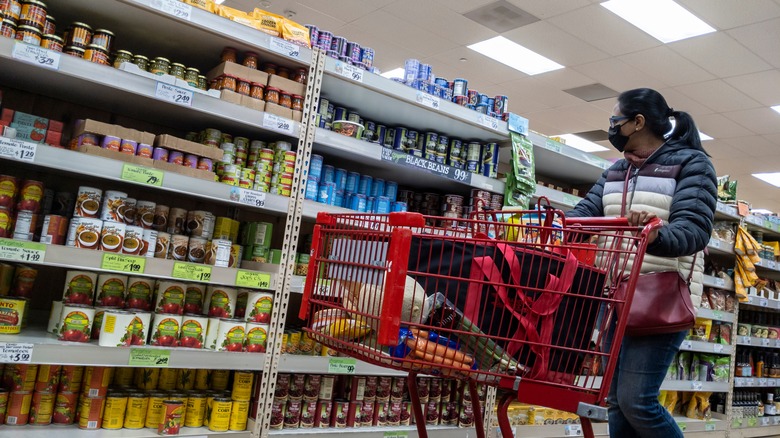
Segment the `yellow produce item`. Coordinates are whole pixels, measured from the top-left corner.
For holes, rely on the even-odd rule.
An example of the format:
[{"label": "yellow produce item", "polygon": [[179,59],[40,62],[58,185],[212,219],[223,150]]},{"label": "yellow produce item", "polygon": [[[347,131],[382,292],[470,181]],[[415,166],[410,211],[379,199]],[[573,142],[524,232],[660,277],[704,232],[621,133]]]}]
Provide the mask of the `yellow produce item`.
[{"label": "yellow produce item", "polygon": [[334,320],[328,327],[328,330],[330,335],[336,338],[354,340],[359,339],[369,334],[372,331],[370,327],[356,320],[345,318]]}]

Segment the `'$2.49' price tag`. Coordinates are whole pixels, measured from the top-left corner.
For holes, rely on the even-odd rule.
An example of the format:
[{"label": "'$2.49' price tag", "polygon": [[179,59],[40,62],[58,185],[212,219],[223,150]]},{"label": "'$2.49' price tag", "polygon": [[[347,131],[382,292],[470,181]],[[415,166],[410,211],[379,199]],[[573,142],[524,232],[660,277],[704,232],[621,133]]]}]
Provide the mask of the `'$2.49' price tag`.
[{"label": "'$2.49' price tag", "polygon": [[263,121],[263,127],[274,130],[283,132],[292,136],[294,132],[294,127],[292,121],[283,117],[281,117],[271,113],[265,113]]},{"label": "'$2.49' price tag", "polygon": [[156,88],[155,95],[158,99],[169,101],[169,102],[184,106],[192,106],[193,96],[193,92],[182,88],[161,82],[158,82]]}]

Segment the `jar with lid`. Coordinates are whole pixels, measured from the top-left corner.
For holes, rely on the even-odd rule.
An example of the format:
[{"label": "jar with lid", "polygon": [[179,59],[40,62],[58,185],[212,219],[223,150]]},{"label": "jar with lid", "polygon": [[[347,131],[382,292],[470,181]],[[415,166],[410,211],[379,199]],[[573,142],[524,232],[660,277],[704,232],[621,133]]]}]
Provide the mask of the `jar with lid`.
[{"label": "jar with lid", "polygon": [[5,18],[12,19],[16,24],[20,18],[21,10],[21,2],[18,0],[6,0],[4,9],[3,14]]},{"label": "jar with lid", "polygon": [[49,34],[42,36],[41,47],[46,49],[58,52],[62,52],[64,47],[64,41],[60,36]]},{"label": "jar with lid", "polygon": [[22,0],[21,5],[21,9],[18,21],[18,25],[24,25],[36,28],[39,32],[43,32],[47,14],[47,10],[46,4],[37,0]]},{"label": "jar with lid", "polygon": [[273,87],[266,87],[265,89],[264,100],[268,103],[279,105],[280,97],[280,89]]},{"label": "jar with lid", "polygon": [[240,79],[237,79],[237,84],[236,91],[237,93],[242,95],[249,96],[251,93],[251,84],[249,81],[242,79],[238,78]]},{"label": "jar with lid", "polygon": [[292,107],[292,103],[291,94],[285,91],[281,91],[280,94],[279,101],[279,105],[285,108],[290,108]]},{"label": "jar with lid", "polygon": [[264,85],[260,83],[252,83],[251,86],[250,97],[261,100],[265,99],[264,98],[264,93],[265,85]]},{"label": "jar with lid", "polygon": [[83,58],[85,50],[85,49],[79,47],[71,46],[65,46],[64,50],[63,48],[63,53],[80,58]]},{"label": "jar with lid", "polygon": [[110,52],[112,43],[114,38],[114,34],[110,31],[105,29],[97,29],[93,35],[91,44],[94,44],[99,46]]},{"label": "jar with lid", "polygon": [[251,52],[246,52],[244,56],[243,65],[244,66],[252,69],[257,70],[259,63],[259,57],[257,53]]},{"label": "jar with lid", "polygon": [[169,70],[169,74],[177,78],[184,80],[186,72],[186,66],[180,63],[172,63]]},{"label": "jar with lid", "polygon": [[198,82],[199,70],[191,67],[186,69],[185,76],[184,80],[192,87],[198,87]]},{"label": "jar with lid", "polygon": [[80,22],[73,22],[71,25],[66,35],[66,45],[78,47],[84,49],[91,43],[93,32],[91,26]]},{"label": "jar with lid", "polygon": [[0,25],[0,36],[11,38],[15,38],[17,26],[13,19],[5,18]]},{"label": "jar with lid", "polygon": [[32,26],[24,25],[19,25],[16,32],[15,39],[19,40],[32,45],[40,46],[42,38],[41,32],[36,28]]},{"label": "jar with lid", "polygon": [[308,71],[306,68],[301,68],[297,69],[296,73],[293,79],[294,81],[299,83],[306,84],[307,81]]},{"label": "jar with lid", "polygon": [[203,90],[207,90],[209,84],[207,78],[203,75],[199,75],[197,79],[198,83],[197,87]]},{"label": "jar with lid", "polygon": [[131,63],[133,60],[133,54],[126,50],[118,50],[115,55],[113,65],[116,68],[120,68],[121,64],[125,62]]},{"label": "jar with lid", "polygon": [[221,79],[219,87],[220,91],[225,90],[236,92],[237,84],[237,77],[230,75],[223,75]]},{"label": "jar with lid", "polygon": [[103,65],[109,65],[109,55],[107,51],[102,47],[98,45],[94,44],[90,44],[86,49],[84,53],[83,58],[91,62]]},{"label": "jar with lid", "polygon": [[225,47],[221,53],[220,62],[228,62],[237,63],[237,51],[235,48],[231,47]]},{"label": "jar with lid", "polygon": [[147,57],[143,55],[135,55],[133,58],[133,63],[137,65],[140,69],[144,71],[148,71],[149,69],[149,61]]},{"label": "jar with lid", "polygon": [[293,95],[291,96],[292,104],[291,108],[296,111],[303,111],[304,98],[302,96],[298,95]]},{"label": "jar with lid", "polygon": [[156,57],[152,62],[149,71],[154,74],[159,75],[169,74],[171,65],[169,59],[161,57]]},{"label": "jar with lid", "polygon": [[262,67],[262,71],[270,75],[275,75],[277,72],[277,67],[275,64],[269,63],[265,63]]},{"label": "jar with lid", "polygon": [[45,21],[43,31],[44,35],[47,34],[55,34],[56,30],[56,21],[52,16],[48,15],[47,15],[45,19]]},{"label": "jar with lid", "polygon": [[278,67],[277,70],[277,75],[283,78],[288,79],[290,78],[290,70],[285,67]]}]

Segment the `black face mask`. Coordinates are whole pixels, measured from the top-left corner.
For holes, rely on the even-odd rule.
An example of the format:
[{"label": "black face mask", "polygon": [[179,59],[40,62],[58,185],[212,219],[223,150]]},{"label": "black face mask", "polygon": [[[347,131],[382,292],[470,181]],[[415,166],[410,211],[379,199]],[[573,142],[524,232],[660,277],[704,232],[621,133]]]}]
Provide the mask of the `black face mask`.
[{"label": "black face mask", "polygon": [[624,152],[625,146],[629,140],[629,136],[626,136],[620,133],[620,129],[621,129],[623,125],[617,125],[619,126],[610,127],[608,131],[608,139],[611,144],[620,152]]}]

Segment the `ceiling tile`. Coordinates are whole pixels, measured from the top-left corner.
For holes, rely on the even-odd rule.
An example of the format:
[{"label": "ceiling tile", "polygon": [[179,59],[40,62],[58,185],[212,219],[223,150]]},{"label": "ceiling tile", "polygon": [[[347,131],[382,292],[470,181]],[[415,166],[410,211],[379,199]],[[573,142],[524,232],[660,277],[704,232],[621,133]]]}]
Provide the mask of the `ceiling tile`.
[{"label": "ceiling tile", "polygon": [[527,98],[544,104],[551,108],[560,107],[582,103],[583,101],[560,90],[545,85],[533,77],[527,77],[513,81],[502,83],[501,86],[505,87],[508,93],[516,93],[522,98]]},{"label": "ceiling tile", "polygon": [[665,83],[672,86],[714,79],[714,76],[692,62],[665,46],[659,46],[650,49],[621,56],[620,60],[642,71],[659,79]]},{"label": "ceiling tile", "polygon": [[780,157],[780,145],[773,142],[763,136],[749,136],[743,137],[729,139],[723,140],[732,146],[734,152],[741,152],[757,158]]},{"label": "ceiling tile", "polygon": [[590,5],[589,0],[572,0],[560,1],[538,0],[508,0],[518,7],[532,14],[541,19],[545,19],[583,7]]},{"label": "ceiling tile", "polygon": [[[434,73],[436,74],[436,66],[439,62],[450,65],[454,71],[449,80],[457,77],[469,80],[469,87],[476,87],[485,86],[501,82],[515,80],[529,77],[526,74],[491,59],[465,47],[465,45],[457,48],[435,54],[428,58],[428,62],[434,66]],[[467,62],[461,62],[460,58],[466,58]]]},{"label": "ceiling tile", "polygon": [[423,58],[424,54],[413,51],[410,47],[406,47],[402,45],[397,41],[380,37],[374,32],[358,27],[354,22],[339,29],[337,34],[345,37],[350,40],[357,41],[364,46],[373,48],[375,51],[375,56],[374,65],[382,71],[388,71],[404,65],[405,58]]},{"label": "ceiling tile", "polygon": [[725,116],[759,134],[765,135],[772,134],[776,134],[780,133],[780,114],[769,108],[758,108],[754,109],[724,113]]},{"label": "ceiling tile", "polygon": [[[335,31],[346,24],[346,21],[327,14],[293,0],[274,0],[266,10],[279,15],[285,15],[285,11],[292,11],[296,14],[291,18],[301,24],[313,24],[322,30]],[[243,10],[252,10],[256,7],[260,7],[260,0],[226,0],[226,5],[231,2],[240,1],[251,5]]]},{"label": "ceiling tile", "polygon": [[571,68],[611,88],[620,92],[630,89],[642,87],[648,87],[657,89],[665,87],[667,84],[660,80],[615,58],[612,58],[577,66]]},{"label": "ceiling tile", "polygon": [[576,65],[607,58],[609,55],[597,49],[591,45],[561,30],[545,21],[539,21],[529,25],[504,33],[503,36],[546,57],[566,66]]},{"label": "ceiling tile", "polygon": [[730,29],[736,27],[761,21],[776,17],[780,17],[780,5],[769,0],[752,0],[748,3],[744,2],[729,0],[677,0],[687,9],[709,24],[721,30]]},{"label": "ceiling tile", "polygon": [[399,19],[395,16],[383,10],[377,10],[350,24],[358,28],[371,32],[377,37],[386,39],[390,41],[394,41],[399,45],[409,48],[411,52],[419,53],[423,56],[428,56],[456,48],[458,44],[435,35],[422,27]]},{"label": "ceiling tile", "polygon": [[755,134],[748,129],[721,114],[707,114],[696,117],[694,120],[699,130],[717,139],[723,139],[750,136]]},{"label": "ceiling tile", "polygon": [[[408,0],[398,0],[383,8],[383,10],[395,16],[395,20],[407,22],[461,45],[468,45],[494,37],[497,33],[469,19],[457,12],[431,1]],[[430,17],[436,17],[435,21]],[[419,44],[424,43],[420,40]]]},{"label": "ceiling tile", "polygon": [[714,111],[710,108],[695,100],[675,89],[671,88],[658,90],[664,97],[668,104],[670,106],[678,110],[688,112],[696,119],[698,116],[706,114],[712,114]]},{"label": "ceiling tile", "polygon": [[725,141],[719,140],[711,140],[702,143],[702,145],[705,149],[713,158],[718,159],[724,159],[733,158],[735,151],[735,147]]},{"label": "ceiling tile", "polygon": [[534,79],[547,86],[560,90],[564,90],[587,85],[593,84],[595,81],[591,78],[580,73],[570,68],[565,68],[534,76]]},{"label": "ceiling tile", "polygon": [[759,23],[738,28],[728,31],[728,34],[735,38],[739,42],[775,67],[780,69],[780,50],[778,50],[778,41],[780,41],[780,19],[774,19]]},{"label": "ceiling tile", "polygon": [[351,0],[329,0],[326,2],[319,0],[297,0],[298,3],[316,10],[326,15],[329,15],[345,22],[350,22],[362,18],[370,13],[379,9],[391,3],[396,0],[363,0],[359,1]]},{"label": "ceiling tile", "polygon": [[596,4],[557,16],[549,19],[550,23],[590,44],[598,49],[613,55],[620,55],[650,48],[661,44],[660,42],[601,6]]},{"label": "ceiling tile", "polygon": [[720,112],[733,111],[761,107],[762,105],[731,86],[722,80],[714,80],[712,81],[702,82],[675,87],[676,89],[712,109],[716,112]]},{"label": "ceiling tile", "polygon": [[570,115],[564,114],[568,111],[562,111],[558,108],[553,110],[547,110],[537,111],[529,114],[529,118],[531,126],[537,124],[548,124],[558,131],[556,132],[545,132],[546,135],[554,135],[564,133],[569,133],[593,130],[593,126],[588,123]]},{"label": "ceiling tile", "polygon": [[727,77],[767,70],[772,67],[746,48],[724,33],[717,32],[667,44],[672,49],[716,76]]},{"label": "ceiling tile", "polygon": [[780,104],[780,71],[776,70],[771,70],[763,72],[735,77],[725,79],[729,84],[764,105],[771,106]]},{"label": "ceiling tile", "polygon": [[477,9],[490,3],[492,3],[496,0],[435,0],[438,4],[442,6],[453,10],[461,14]]},{"label": "ceiling tile", "polygon": [[[774,162],[769,161],[757,160],[752,157],[743,157],[737,158],[732,156],[724,158],[713,158],[712,161],[719,176],[725,174],[734,175],[747,174],[769,172],[780,171],[780,165]],[[749,191],[745,190],[745,186],[749,184],[750,179],[741,177],[739,177],[738,192],[739,196],[750,200]],[[748,180],[743,183],[743,180]]]}]

